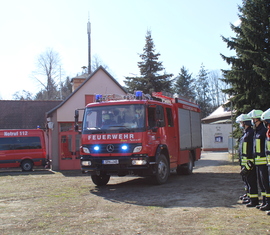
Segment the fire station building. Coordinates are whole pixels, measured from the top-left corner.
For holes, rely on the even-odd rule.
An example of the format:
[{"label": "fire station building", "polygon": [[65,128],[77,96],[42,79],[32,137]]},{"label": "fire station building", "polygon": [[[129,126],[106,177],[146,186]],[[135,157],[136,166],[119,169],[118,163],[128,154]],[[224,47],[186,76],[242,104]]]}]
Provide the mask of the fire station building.
[{"label": "fire station building", "polygon": [[67,99],[51,110],[46,113],[47,126],[48,130],[48,154],[51,161],[52,169],[55,170],[69,170],[80,169],[79,149],[80,145],[80,134],[74,130],[74,114],[76,109],[79,109],[79,121],[81,122],[83,114],[83,110],[86,105],[94,101],[95,94],[119,94],[123,95],[127,93],[120,84],[101,66],[91,75],[85,74],[72,79],[73,85],[73,92]]},{"label": "fire station building", "polygon": [[53,170],[71,170],[80,169],[79,149],[80,145],[80,134],[74,130],[75,119],[74,116],[76,109],[80,109],[80,121],[82,120],[84,107],[89,103],[94,101],[95,94],[117,94],[124,95],[127,93],[120,84],[101,66],[90,75],[88,74],[83,74],[72,79],[72,94],[64,101],[19,100],[0,100],[0,108],[2,112],[0,112],[0,129],[34,129],[39,128],[45,130],[46,137],[47,155],[51,162],[51,166]]}]

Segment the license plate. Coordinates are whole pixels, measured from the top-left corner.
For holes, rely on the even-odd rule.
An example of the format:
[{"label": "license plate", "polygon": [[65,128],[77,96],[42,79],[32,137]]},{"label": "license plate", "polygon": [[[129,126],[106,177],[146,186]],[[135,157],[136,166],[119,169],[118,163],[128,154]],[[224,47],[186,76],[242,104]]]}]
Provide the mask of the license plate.
[{"label": "license plate", "polygon": [[119,160],[103,160],[102,163],[107,165],[108,164],[119,164]]}]

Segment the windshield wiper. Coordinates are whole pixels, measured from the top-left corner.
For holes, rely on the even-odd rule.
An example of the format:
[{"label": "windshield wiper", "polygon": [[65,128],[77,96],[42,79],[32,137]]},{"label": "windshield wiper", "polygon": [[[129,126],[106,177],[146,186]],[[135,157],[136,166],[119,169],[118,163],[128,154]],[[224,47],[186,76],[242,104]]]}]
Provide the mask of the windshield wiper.
[{"label": "windshield wiper", "polygon": [[96,134],[107,133],[99,127],[90,127],[92,128],[88,128],[86,129],[92,132],[92,134]]},{"label": "windshield wiper", "polygon": [[125,126],[119,126],[121,125],[117,126],[109,126],[111,127],[124,128],[122,131],[120,128],[119,133],[120,131],[123,132],[131,132],[130,128],[129,128]]}]

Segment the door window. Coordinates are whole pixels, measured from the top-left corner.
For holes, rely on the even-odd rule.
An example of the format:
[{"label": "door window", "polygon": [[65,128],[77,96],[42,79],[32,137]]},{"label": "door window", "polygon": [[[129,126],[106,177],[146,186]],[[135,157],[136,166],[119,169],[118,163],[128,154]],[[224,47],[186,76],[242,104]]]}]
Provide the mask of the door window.
[{"label": "door window", "polygon": [[173,127],[174,126],[172,113],[172,109],[170,108],[166,108],[167,120],[168,124],[167,122],[168,126],[169,127]]}]

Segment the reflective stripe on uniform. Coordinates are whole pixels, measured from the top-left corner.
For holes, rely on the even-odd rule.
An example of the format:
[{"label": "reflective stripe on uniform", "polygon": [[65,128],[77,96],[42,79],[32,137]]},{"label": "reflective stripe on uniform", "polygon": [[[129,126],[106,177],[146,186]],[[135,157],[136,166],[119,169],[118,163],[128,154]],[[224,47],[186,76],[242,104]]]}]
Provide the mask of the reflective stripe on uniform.
[{"label": "reflective stripe on uniform", "polygon": [[251,168],[247,163],[245,166],[247,170],[250,170]]},{"label": "reflective stripe on uniform", "polygon": [[257,153],[261,153],[260,139],[256,139],[256,151]]},{"label": "reflective stripe on uniform", "polygon": [[[245,166],[246,167],[247,166],[247,162],[250,161],[253,163],[254,163],[254,159],[247,159],[247,157],[242,157],[241,162],[241,166]],[[247,168],[249,169],[249,165]]]},{"label": "reflective stripe on uniform", "polygon": [[266,196],[266,192],[261,192],[261,196]]},{"label": "reflective stripe on uniform", "polygon": [[258,156],[255,158],[255,165],[262,165],[267,164],[267,160],[266,157],[262,157]]},{"label": "reflective stripe on uniform", "polygon": [[269,149],[270,151],[270,141],[266,141],[268,151]]},{"label": "reflective stripe on uniform", "polygon": [[242,157],[241,161],[241,165],[244,166],[245,166],[247,162],[247,158],[246,157]]},{"label": "reflective stripe on uniform", "polygon": [[242,150],[243,154],[245,154],[246,156],[247,152],[247,142],[243,142]]},{"label": "reflective stripe on uniform", "polygon": [[249,194],[248,196],[251,198],[258,198],[258,194]]},{"label": "reflective stripe on uniform", "polygon": [[[270,151],[270,142],[268,139],[266,142],[267,150]],[[267,162],[270,163],[270,155],[267,155]]]}]

